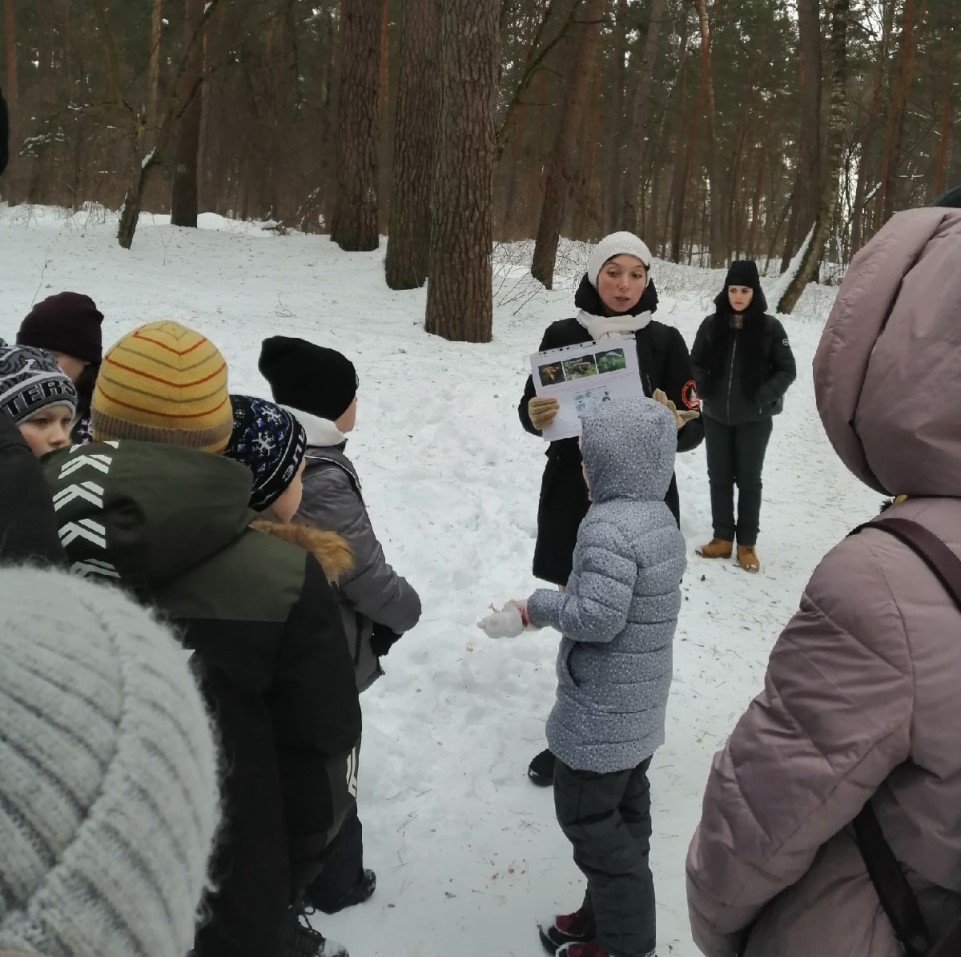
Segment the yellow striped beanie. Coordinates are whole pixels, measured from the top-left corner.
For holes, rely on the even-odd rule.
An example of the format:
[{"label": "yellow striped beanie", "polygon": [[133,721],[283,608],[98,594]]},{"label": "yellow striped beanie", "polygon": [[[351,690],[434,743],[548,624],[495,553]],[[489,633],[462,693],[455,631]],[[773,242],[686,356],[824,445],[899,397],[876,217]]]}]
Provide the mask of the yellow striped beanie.
[{"label": "yellow striped beanie", "polygon": [[98,375],[91,407],[93,436],[96,441],[132,439],[177,445],[218,454],[226,447],[232,431],[233,417],[228,391],[226,362],[216,346],[202,335],[171,320],[148,323],[120,339],[107,351]]}]

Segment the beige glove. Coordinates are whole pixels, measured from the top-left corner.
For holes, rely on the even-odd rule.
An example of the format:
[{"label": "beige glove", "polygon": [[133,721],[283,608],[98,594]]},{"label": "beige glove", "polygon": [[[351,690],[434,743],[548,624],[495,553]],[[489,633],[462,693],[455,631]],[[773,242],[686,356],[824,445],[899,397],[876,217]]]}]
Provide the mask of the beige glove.
[{"label": "beige glove", "polygon": [[679,431],[690,421],[694,420],[700,416],[700,412],[695,410],[678,411],[674,402],[668,399],[664,391],[660,389],[656,389],[652,396],[654,400],[666,406],[674,416],[677,431]]},{"label": "beige glove", "polygon": [[533,397],[528,404],[528,412],[532,425],[536,430],[540,431],[553,422],[559,409],[559,403],[557,399],[552,397]]}]

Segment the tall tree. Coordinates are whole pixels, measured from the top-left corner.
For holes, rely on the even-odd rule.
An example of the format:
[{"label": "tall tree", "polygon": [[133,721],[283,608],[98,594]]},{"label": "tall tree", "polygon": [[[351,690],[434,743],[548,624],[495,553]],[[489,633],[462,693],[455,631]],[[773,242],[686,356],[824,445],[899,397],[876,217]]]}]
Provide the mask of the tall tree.
[{"label": "tall tree", "polygon": [[717,135],[717,113],[711,53],[711,29],[705,0],[694,0],[697,11],[700,36],[700,60],[701,68],[700,81],[706,100],[707,125],[706,162],[710,194],[709,209],[709,242],[711,266],[716,267],[723,265],[726,258],[721,178],[721,156]]},{"label": "tall tree", "polygon": [[807,284],[816,278],[837,203],[845,133],[847,97],[846,91],[847,73],[847,33],[850,16],[850,0],[834,0],[830,40],[831,68],[831,91],[825,174],[823,179],[819,211],[798,269],[781,298],[778,307],[778,312],[791,313]]},{"label": "tall tree", "polygon": [[894,212],[896,201],[896,188],[909,95],[914,75],[914,61],[917,42],[917,28],[928,0],[904,0],[897,69],[893,80],[888,112],[885,142],[877,203],[878,217],[876,224],[879,228]]},{"label": "tall tree", "polygon": [[576,55],[570,58],[566,85],[555,140],[549,156],[544,197],[542,204],[535,243],[531,272],[548,290],[552,288],[558,243],[566,204],[573,180],[573,163],[576,135],[580,128],[594,70],[594,66],[606,0],[584,0],[580,9],[584,18],[580,25],[580,34]]},{"label": "tall tree", "polygon": [[642,175],[642,159],[649,133],[648,126],[652,96],[652,83],[658,52],[661,26],[664,19],[667,0],[652,0],[651,9],[634,97],[631,126],[630,147],[627,151],[627,161],[625,165],[624,182],[620,192],[623,202],[621,221],[623,228],[637,231],[640,227],[639,195]]},{"label": "tall tree", "polygon": [[[171,225],[196,228],[198,215],[198,156],[200,144],[204,66],[204,49],[199,29],[206,0],[184,0],[184,41],[187,46],[184,52],[184,69],[181,79],[184,91],[182,95],[186,105],[179,121],[174,156],[174,169],[171,202]],[[188,101],[188,92],[195,91]]]},{"label": "tall tree", "polygon": [[330,237],[346,251],[372,250],[378,248],[378,129],[381,40],[384,0],[341,0],[340,41],[341,71],[339,93],[338,124],[339,129],[336,202]]},{"label": "tall tree", "polygon": [[892,32],[896,0],[881,0],[881,37],[875,60],[876,64],[871,101],[868,110],[865,129],[860,138],[860,152],[852,214],[850,249],[852,254],[857,252],[863,244],[866,198],[871,168],[873,141],[878,130],[883,90],[885,82],[889,43]]},{"label": "tall tree", "polygon": [[497,95],[498,59],[498,8],[492,0],[444,0],[440,45],[439,97],[434,177],[432,186],[430,258],[425,330],[451,340],[489,342],[492,334],[492,178],[495,147],[494,113]]},{"label": "tall tree", "polygon": [[[147,96],[145,114],[145,125],[152,134],[156,127],[159,94],[160,60],[161,39],[163,19],[163,0],[152,0],[150,36],[147,66]],[[189,0],[185,1],[189,9]],[[185,23],[188,16],[185,12]]]},{"label": "tall tree", "polygon": [[412,289],[423,285],[427,278],[430,246],[430,200],[436,97],[437,53],[441,8],[439,0],[405,0],[402,10],[400,48],[400,73],[398,83],[394,142],[393,181],[389,219],[389,234],[385,268],[387,286],[393,289]]},{"label": "tall tree", "polygon": [[801,240],[808,235],[818,213],[821,194],[821,122],[822,100],[822,63],[820,13],[821,0],[798,0],[800,123],[798,146],[799,150],[795,195],[781,269],[787,269],[788,262],[797,250]]},{"label": "tall tree", "polygon": [[5,0],[5,45],[6,67],[6,97],[11,108],[16,107],[18,102],[17,53],[16,30],[16,17],[15,0]]},{"label": "tall tree", "polygon": [[609,233],[618,230],[623,210],[620,192],[623,184],[623,158],[625,142],[624,129],[624,99],[626,39],[629,12],[627,0],[617,0],[616,14],[614,26],[614,46],[611,76],[611,106],[608,117],[607,146],[609,154],[607,175],[604,189],[603,204],[605,219],[604,232]]}]

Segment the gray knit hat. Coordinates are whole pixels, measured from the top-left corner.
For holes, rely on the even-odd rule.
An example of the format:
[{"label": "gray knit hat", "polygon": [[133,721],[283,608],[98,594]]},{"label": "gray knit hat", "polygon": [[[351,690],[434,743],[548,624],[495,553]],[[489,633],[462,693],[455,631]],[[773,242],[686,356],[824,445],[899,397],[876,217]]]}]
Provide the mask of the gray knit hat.
[{"label": "gray knit hat", "polygon": [[0,927],[0,949],[59,957],[182,957],[191,948],[199,901],[206,885],[207,863],[219,817],[216,754],[210,723],[180,644],[145,611],[115,589],[57,571],[0,568]]}]

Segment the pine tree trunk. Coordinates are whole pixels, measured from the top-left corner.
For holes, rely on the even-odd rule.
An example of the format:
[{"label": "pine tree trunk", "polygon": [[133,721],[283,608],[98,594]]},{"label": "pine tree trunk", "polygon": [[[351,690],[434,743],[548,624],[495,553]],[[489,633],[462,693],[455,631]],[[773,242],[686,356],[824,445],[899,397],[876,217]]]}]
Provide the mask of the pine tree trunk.
[{"label": "pine tree trunk", "polygon": [[157,121],[159,90],[161,38],[163,6],[163,0],[152,0],[151,24],[148,54],[147,79],[148,88],[147,93],[145,125],[152,138]]},{"label": "pine tree trunk", "polygon": [[605,233],[611,233],[620,228],[623,202],[620,192],[623,183],[624,125],[625,61],[628,8],[627,0],[617,0],[617,8],[614,35],[613,63],[611,73],[611,106],[608,118],[607,138],[608,166],[605,186],[603,191],[604,225]]},{"label": "pine tree trunk", "polygon": [[427,279],[430,249],[430,203],[436,106],[437,46],[440,24],[441,8],[437,0],[405,0],[402,9],[400,59],[394,141],[393,178],[385,272],[387,285],[393,289],[410,289],[422,286]]},{"label": "pine tree trunk", "polygon": [[878,129],[880,110],[890,38],[893,27],[895,0],[885,0],[882,15],[883,26],[881,43],[877,60],[877,69],[865,132],[862,137],[856,187],[852,213],[851,236],[851,254],[855,254],[864,244],[864,225],[867,188],[868,188],[871,152],[875,136]]},{"label": "pine tree trunk", "polygon": [[531,273],[548,289],[553,288],[553,277],[560,232],[573,178],[572,166],[576,135],[580,127],[594,66],[606,0],[585,0],[577,53],[571,60],[556,137],[550,153],[544,199],[542,204],[535,243]]},{"label": "pine tree trunk", "polygon": [[498,90],[498,6],[489,0],[444,0],[444,16],[441,24],[438,117],[431,208],[430,258],[425,323],[426,331],[451,340],[489,343],[492,333],[492,181],[495,146],[494,114]]},{"label": "pine tree trunk", "polygon": [[171,199],[171,225],[196,228],[198,216],[198,158],[200,142],[200,123],[202,114],[203,76],[204,71],[203,42],[199,31],[205,0],[185,0],[184,40],[186,63],[182,79],[185,90],[196,89],[179,121],[174,156],[174,170]]},{"label": "pine tree trunk", "polygon": [[670,202],[672,211],[671,224],[671,248],[670,257],[673,262],[680,263],[688,169],[691,163],[691,157],[696,139],[697,119],[701,105],[700,96],[696,97],[691,114],[686,135],[682,132],[684,128],[682,123],[687,81],[687,73],[683,71],[681,83],[681,97],[679,103],[679,117],[678,132],[675,138],[675,158],[684,147],[685,138],[687,147],[682,161],[675,160],[673,164],[674,174]]},{"label": "pine tree trunk", "polygon": [[898,57],[898,65],[890,97],[885,146],[880,179],[881,187],[878,194],[876,227],[880,228],[893,214],[897,200],[896,187],[908,98],[913,78],[914,55],[916,46],[916,24],[926,4],[926,0],[920,0],[922,10],[918,10],[916,0],[905,0],[902,21],[901,41]]},{"label": "pine tree trunk", "polygon": [[18,92],[15,0],[5,0],[5,40],[6,62],[6,91],[5,95],[12,112],[17,107],[19,98]]},{"label": "pine tree trunk", "polygon": [[806,236],[813,225],[818,213],[821,195],[821,161],[822,61],[820,15],[820,0],[798,0],[799,54],[801,111],[800,116],[800,160],[798,184],[796,194],[797,214],[785,253],[785,268],[789,259],[797,250],[800,237]]},{"label": "pine tree trunk", "polygon": [[850,15],[850,0],[834,0],[830,41],[832,69],[831,96],[825,176],[823,180],[819,212],[812,230],[811,240],[802,258],[799,269],[778,303],[778,312],[791,313],[808,283],[817,279],[817,271],[824,251],[836,208],[844,142],[847,98],[846,91],[847,69],[847,32]]},{"label": "pine tree trunk", "polygon": [[346,251],[362,251],[378,249],[378,133],[380,46],[384,0],[342,0],[340,20],[341,72],[338,117],[338,150],[336,204],[330,237]]},{"label": "pine tree trunk", "polygon": [[705,0],[694,0],[698,15],[701,45],[701,83],[707,102],[707,124],[706,165],[710,190],[709,211],[709,235],[710,265],[716,268],[724,265],[727,257],[724,241],[724,205],[722,196],[721,157],[717,139],[715,98],[711,57],[711,36]]},{"label": "pine tree trunk", "polygon": [[952,109],[954,104],[952,85],[951,59],[946,46],[945,57],[944,86],[943,90],[940,123],[940,142],[936,161],[934,183],[931,193],[932,199],[938,197],[945,190],[947,159],[951,134]]},{"label": "pine tree trunk", "polygon": [[635,92],[632,115],[630,144],[626,152],[624,182],[620,192],[623,198],[622,228],[637,231],[640,227],[640,210],[638,201],[642,172],[641,164],[644,153],[652,94],[652,82],[659,46],[659,35],[666,8],[666,0],[653,0],[644,47],[641,69]]}]

